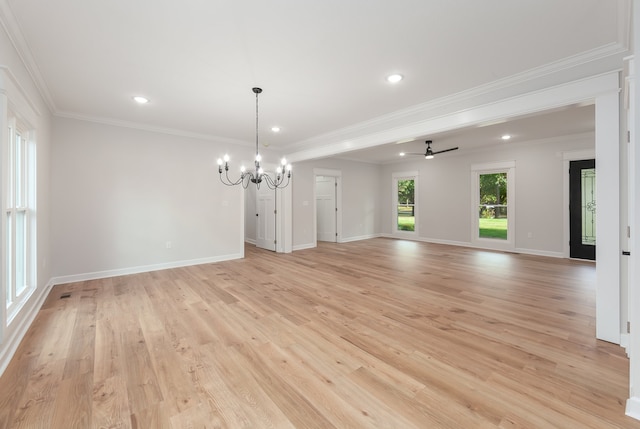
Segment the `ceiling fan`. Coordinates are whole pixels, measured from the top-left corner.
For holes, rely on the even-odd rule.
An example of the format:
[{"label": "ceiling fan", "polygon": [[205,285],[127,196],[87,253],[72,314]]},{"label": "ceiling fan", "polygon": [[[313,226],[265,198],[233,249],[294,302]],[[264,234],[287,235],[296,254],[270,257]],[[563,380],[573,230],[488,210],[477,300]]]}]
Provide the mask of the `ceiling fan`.
[{"label": "ceiling fan", "polygon": [[407,155],[417,155],[424,156],[426,160],[427,159],[431,159],[435,156],[434,155],[446,152],[453,151],[458,149],[458,147],[451,148],[433,152],[431,148],[432,140],[426,140],[425,142],[427,146],[425,153],[407,153]]}]

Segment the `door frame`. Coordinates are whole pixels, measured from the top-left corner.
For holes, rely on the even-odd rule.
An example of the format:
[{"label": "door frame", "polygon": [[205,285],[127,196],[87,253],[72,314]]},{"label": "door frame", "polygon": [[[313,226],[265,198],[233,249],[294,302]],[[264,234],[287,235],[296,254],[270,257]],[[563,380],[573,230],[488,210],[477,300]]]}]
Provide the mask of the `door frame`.
[{"label": "door frame", "polygon": [[343,224],[342,207],[342,171],[338,170],[319,168],[313,168],[313,228],[314,234],[313,241],[314,247],[317,247],[318,242],[317,237],[317,214],[316,191],[316,177],[320,176],[335,177],[336,181],[336,206],[337,210],[336,219],[336,243],[343,243],[343,233],[342,228]]},{"label": "door frame", "polygon": [[[392,197],[392,216],[391,231],[393,236],[402,238],[415,239],[419,237],[419,215],[420,211],[419,192],[419,182],[420,180],[419,171],[406,171],[404,172],[396,172],[392,173],[391,193]],[[397,184],[399,180],[405,180],[407,179],[414,180],[414,231],[404,231],[398,229],[398,203],[397,199],[398,193],[398,186]]]},{"label": "door frame", "polygon": [[[472,191],[471,196],[471,242],[475,247],[504,251],[514,251],[516,247],[516,188],[515,161],[504,161],[500,162],[496,162],[476,164],[471,164],[471,187]],[[482,174],[505,173],[507,174],[507,190],[508,212],[507,239],[503,240],[490,238],[483,238],[479,237],[479,219],[478,215],[479,199],[479,176]]]}]

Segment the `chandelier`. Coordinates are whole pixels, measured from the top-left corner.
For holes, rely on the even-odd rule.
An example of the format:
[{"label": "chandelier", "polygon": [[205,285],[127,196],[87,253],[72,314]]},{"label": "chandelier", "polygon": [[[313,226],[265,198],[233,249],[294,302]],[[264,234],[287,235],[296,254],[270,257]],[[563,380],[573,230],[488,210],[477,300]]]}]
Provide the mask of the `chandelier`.
[{"label": "chandelier", "polygon": [[262,158],[259,152],[258,125],[258,95],[262,92],[261,88],[254,87],[252,90],[256,96],[256,152],[254,164],[256,170],[252,171],[247,171],[245,167],[241,166],[241,173],[239,178],[234,181],[229,178],[229,157],[226,153],[223,158],[219,158],[217,161],[220,179],[222,183],[228,186],[242,185],[246,189],[250,183],[255,183],[258,189],[262,182],[266,183],[269,188],[274,190],[280,188],[284,188],[290,183],[291,175],[291,164],[287,164],[286,158],[281,159],[281,163],[277,168],[273,177],[264,171],[260,163]]}]

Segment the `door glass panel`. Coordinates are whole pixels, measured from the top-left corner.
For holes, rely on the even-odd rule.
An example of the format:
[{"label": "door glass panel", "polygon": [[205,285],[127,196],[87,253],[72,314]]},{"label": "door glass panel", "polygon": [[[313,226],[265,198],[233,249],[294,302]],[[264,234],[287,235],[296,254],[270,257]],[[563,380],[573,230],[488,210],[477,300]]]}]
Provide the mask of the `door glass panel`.
[{"label": "door glass panel", "polygon": [[507,240],[508,211],[507,190],[507,172],[501,172],[503,173],[479,174],[479,226],[478,237],[485,238]]},{"label": "door glass panel", "polygon": [[397,230],[402,231],[415,231],[415,181],[412,179],[402,179],[397,181]]},{"label": "door glass panel", "polygon": [[581,188],[582,192],[581,198],[582,220],[582,244],[589,245],[596,245],[596,197],[595,174],[595,168],[581,169]]}]

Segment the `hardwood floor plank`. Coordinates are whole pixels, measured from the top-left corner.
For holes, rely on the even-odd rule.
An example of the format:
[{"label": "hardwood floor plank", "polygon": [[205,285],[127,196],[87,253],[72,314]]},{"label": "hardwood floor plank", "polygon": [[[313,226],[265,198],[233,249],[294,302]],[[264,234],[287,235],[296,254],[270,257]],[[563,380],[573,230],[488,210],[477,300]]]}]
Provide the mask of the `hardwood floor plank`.
[{"label": "hardwood floor plank", "polygon": [[640,429],[640,422],[623,415],[628,391],[628,360],[622,348],[595,339],[595,265],[583,262],[390,239],[373,239],[341,244],[320,243],[318,247],[282,255],[247,246],[244,259],[54,286],[0,381],[0,428],[210,428],[233,429],[288,428],[422,428],[447,429],[472,428],[611,428]]},{"label": "hardwood floor plank", "polygon": [[149,350],[147,342],[140,327],[137,331],[127,331],[121,333],[121,341],[123,342],[124,362],[124,372],[127,385],[127,391],[130,402],[130,407],[132,414],[137,414],[141,413],[145,410],[154,410],[157,404],[164,400],[160,389],[155,371],[153,367],[150,353],[154,350]]},{"label": "hardwood floor plank", "polygon": [[325,428],[330,429],[336,427],[328,421],[322,413],[316,409],[314,405],[305,397],[298,392],[266,361],[259,355],[255,349],[246,345],[238,345],[234,347],[244,358],[247,363],[246,367],[250,368],[252,375],[266,393],[286,416],[296,428]]},{"label": "hardwood floor plank", "polygon": [[129,401],[126,383],[122,375],[117,375],[98,382],[93,382],[93,390],[91,414],[91,426],[86,426],[97,429],[102,428],[118,428],[127,429],[131,428],[131,412],[129,406]]},{"label": "hardwood floor plank", "polygon": [[75,429],[82,429],[91,427],[92,417],[93,387],[93,375],[90,373],[80,373],[75,376],[64,378],[56,395],[55,406],[51,427]]},{"label": "hardwood floor plank", "polygon": [[11,423],[7,427],[16,428],[47,427],[53,419],[56,406],[56,398],[63,380],[64,367],[66,362],[62,359],[58,359],[43,363],[35,367],[29,375],[26,388],[19,402]]},{"label": "hardwood floor plank", "polygon": [[262,388],[259,383],[252,375],[248,373],[242,365],[242,356],[233,346],[217,349],[213,355],[216,368],[228,387],[228,391],[235,397],[240,408],[242,415],[249,421],[249,425],[244,427],[266,428],[270,427],[295,428]]}]

